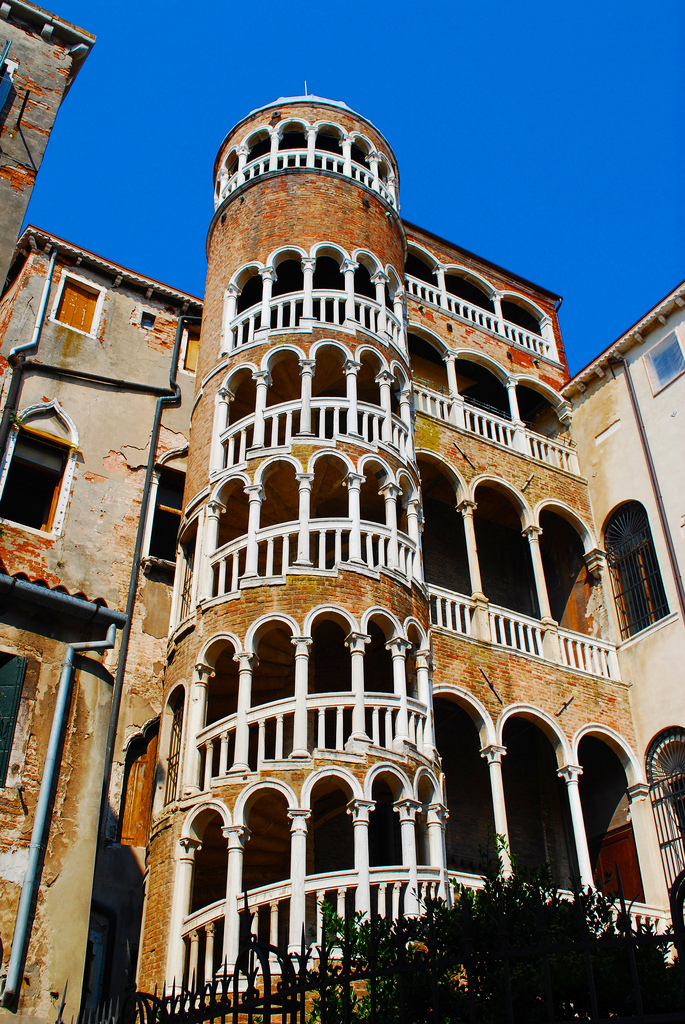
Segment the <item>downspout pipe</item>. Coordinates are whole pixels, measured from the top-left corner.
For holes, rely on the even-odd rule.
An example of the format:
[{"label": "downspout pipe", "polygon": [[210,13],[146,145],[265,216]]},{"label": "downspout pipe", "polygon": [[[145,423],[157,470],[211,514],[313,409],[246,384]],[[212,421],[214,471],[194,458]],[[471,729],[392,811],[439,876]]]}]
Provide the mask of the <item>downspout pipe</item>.
[{"label": "downspout pipe", "polygon": [[685,590],[675,548],[672,537],[664,503],[645,427],[630,370],[629,365],[624,355],[620,355],[617,360],[623,367],[628,392],[641,443],[656,504],[676,589],[681,615],[685,623]]},{"label": "downspout pipe", "polygon": [[116,740],[130,634],[137,594],[141,563],[141,557],[149,506],[149,501],[162,414],[165,406],[172,406],[180,402],[180,388],[177,382],[177,369],[183,330],[187,322],[201,322],[201,317],[181,315],[178,321],[169,374],[169,392],[157,399],[151,433],[149,454],[142,496],[139,520],[132,563],[126,609],[127,620],[122,632],[121,645],[112,697],[109,728],[106,745],[99,819],[99,832],[98,853],[104,847],[108,816],[110,780]]},{"label": "downspout pipe", "polygon": [[20,992],[31,927],[32,910],[40,882],[44,855],[49,835],[53,786],[59,773],[63,732],[65,721],[71,701],[71,686],[75,653],[107,650],[114,647],[116,630],[122,626],[121,615],[117,613],[116,618],[110,613],[111,620],[105,640],[70,644],[66,648],[61,673],[42,778],[35,813],[27,866],[22,885],[6,980],[2,996],[2,1006],[11,1008],[16,1005]]}]

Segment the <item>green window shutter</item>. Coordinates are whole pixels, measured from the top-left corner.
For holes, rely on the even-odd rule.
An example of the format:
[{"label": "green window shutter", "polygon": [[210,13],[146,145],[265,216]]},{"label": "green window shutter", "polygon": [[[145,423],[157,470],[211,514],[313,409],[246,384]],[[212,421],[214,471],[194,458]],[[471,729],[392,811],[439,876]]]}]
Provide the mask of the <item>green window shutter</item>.
[{"label": "green window shutter", "polygon": [[21,694],[28,659],[0,653],[0,786],[4,786],[6,779]]}]

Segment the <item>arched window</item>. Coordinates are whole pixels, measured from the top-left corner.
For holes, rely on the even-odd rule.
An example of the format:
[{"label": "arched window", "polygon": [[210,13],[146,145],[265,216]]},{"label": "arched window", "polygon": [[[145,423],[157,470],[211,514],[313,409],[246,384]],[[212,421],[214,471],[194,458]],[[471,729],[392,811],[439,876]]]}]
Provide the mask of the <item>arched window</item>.
[{"label": "arched window", "polygon": [[634,501],[621,506],[611,517],[605,529],[605,544],[623,639],[631,636],[667,615],[669,610],[653,543],[647,513],[639,502]]},{"label": "arched window", "polygon": [[647,778],[650,786],[650,795],[654,813],[664,869],[668,886],[672,885],[679,873],[685,869],[685,731],[681,728],[671,728],[659,734],[653,741],[648,751],[646,761]]},{"label": "arched window", "polygon": [[141,847],[147,846],[157,755],[158,723],[155,723],[149,730],[132,740],[126,753],[125,776],[120,823],[120,844]]},{"label": "arched window", "polygon": [[167,766],[167,773],[165,795],[165,804],[169,803],[176,799],[178,787],[183,723],[184,701],[184,691],[180,689],[168,706],[171,717]]}]

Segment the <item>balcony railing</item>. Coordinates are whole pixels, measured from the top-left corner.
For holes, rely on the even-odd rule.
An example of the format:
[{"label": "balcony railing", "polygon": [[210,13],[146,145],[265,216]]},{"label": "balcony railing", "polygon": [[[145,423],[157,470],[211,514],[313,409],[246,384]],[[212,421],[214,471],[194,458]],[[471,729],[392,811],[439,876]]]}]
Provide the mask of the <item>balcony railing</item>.
[{"label": "balcony railing", "polygon": [[499,336],[510,343],[529,350],[537,355],[554,360],[558,359],[554,343],[539,335],[529,332],[489,311],[482,309],[455,296],[448,292],[442,292],[440,288],[410,276],[406,274],[405,282],[408,295],[422,303],[429,303],[447,311],[455,317],[467,323],[488,331]]},{"label": "balcony railing", "polygon": [[229,347],[231,351],[252,344],[255,340],[255,333],[264,328],[274,331],[299,329],[304,326],[309,329],[312,323],[317,323],[340,327],[361,328],[377,335],[386,334],[397,349],[404,350],[403,332],[399,321],[393,311],[372,299],[355,295],[353,309],[348,312],[348,301],[346,291],[315,290],[312,294],[312,319],[302,324],[304,316],[304,292],[298,292],[272,298],[269,303],[270,314],[268,323],[262,323],[262,304],[257,304],[238,314],[228,325],[230,337]]},{"label": "balcony railing", "polygon": [[[324,441],[347,437],[358,441],[360,437],[366,444],[376,445],[381,441],[384,413],[379,407],[366,403],[358,403],[356,433],[352,433],[353,424],[349,423],[349,404],[347,398],[313,398],[311,402],[311,433],[306,435],[306,440]],[[265,448],[288,447],[299,433],[301,404],[299,399],[266,408],[264,415],[265,424],[264,443]],[[222,469],[231,468],[246,461],[248,452],[252,445],[254,429],[254,414],[231,424],[219,439],[223,449]],[[408,427],[399,417],[391,415],[391,443],[403,459],[407,457]]]},{"label": "balcony railing", "polygon": [[[260,771],[288,758],[293,750],[294,697],[251,708],[246,714],[246,725],[250,734],[250,770]],[[314,753],[343,754],[352,733],[352,710],[354,706],[354,695],[349,692],[307,695],[308,748]],[[202,785],[204,791],[210,791],[212,782],[227,778],[235,762],[235,744],[238,715],[234,714],[205,728],[197,736],[197,745],[202,765]],[[375,747],[392,751],[397,737],[397,718],[400,708],[400,699],[392,695],[365,693],[365,727],[368,738]],[[409,740],[418,750],[423,751],[426,710],[416,699],[407,698]]]},{"label": "balcony railing", "polygon": [[450,423],[487,440],[504,446],[552,466],[578,475],[579,469],[577,454],[574,448],[560,441],[552,440],[533,431],[529,427],[515,425],[511,420],[470,404],[467,399],[454,398],[415,380],[413,386],[417,410],[437,419]]},{"label": "balcony railing", "polygon": [[[267,154],[247,163],[243,169],[234,173],[220,191],[218,198],[217,205],[244,182],[260,176],[271,170],[286,170],[290,168],[306,168],[308,164],[308,153],[306,149],[280,150],[273,161],[271,155]],[[350,177],[373,191],[377,191],[392,206],[396,205],[394,190],[384,182],[380,176],[374,176],[370,169],[353,161],[349,165],[349,172],[345,168],[346,162],[344,156],[321,150],[314,150],[313,167],[329,171]]]},{"label": "balcony railing", "polygon": [[[562,666],[604,678],[620,680],[620,673],[615,645],[608,641],[559,627],[555,632],[557,640],[551,655]],[[488,639],[494,645],[542,658],[550,657],[550,653],[544,649],[545,627],[539,620],[489,603],[488,608]],[[475,623],[475,603],[473,598],[429,584],[431,621],[433,625],[461,635],[475,637],[477,633]]]}]

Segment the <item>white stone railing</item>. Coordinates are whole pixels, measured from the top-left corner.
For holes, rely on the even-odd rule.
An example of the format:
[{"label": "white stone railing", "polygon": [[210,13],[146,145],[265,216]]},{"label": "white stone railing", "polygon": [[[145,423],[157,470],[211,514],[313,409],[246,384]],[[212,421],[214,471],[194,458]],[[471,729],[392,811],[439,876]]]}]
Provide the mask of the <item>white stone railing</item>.
[{"label": "white stone railing", "polygon": [[[245,716],[246,725],[258,738],[250,767],[254,771],[260,771],[288,758],[293,751],[293,726],[295,711],[294,697],[251,708]],[[327,694],[309,694],[306,701],[308,725],[309,745],[319,755],[325,752],[343,754],[352,732],[352,711],[355,702],[353,693],[347,691]],[[225,779],[231,772],[234,763],[237,714],[232,715],[206,727],[197,734],[197,749],[204,758],[202,785],[204,791],[210,791],[213,780]],[[390,750],[394,749],[400,700],[396,696],[366,692],[364,702],[367,734],[371,743],[378,748]],[[423,751],[426,718],[426,708],[413,698],[407,698],[409,741]]]},{"label": "white stone railing", "polygon": [[488,611],[490,627],[490,638],[492,643],[501,646],[542,657],[543,653],[543,640],[544,630],[539,620],[534,619],[516,612],[497,607],[490,604]]},{"label": "white stone railing", "polygon": [[472,598],[430,585],[429,589],[431,612],[431,622],[435,625],[463,635],[473,636],[473,621],[474,603]]},{"label": "white stone railing", "polygon": [[620,672],[615,644],[600,639],[559,628],[558,632],[561,664],[574,669],[607,678],[620,679]]},{"label": "white stone railing", "polygon": [[576,450],[562,441],[552,440],[506,418],[471,404],[465,399],[449,395],[415,380],[413,386],[416,410],[472,433],[552,466],[579,475],[579,464]]},{"label": "white stone railing", "polygon": [[546,358],[557,360],[556,346],[551,329],[547,338],[530,332],[490,312],[473,305],[446,291],[442,292],[438,285],[432,285],[405,274],[406,293],[420,303],[426,302],[448,311],[452,315],[461,320],[497,335],[509,342]]},{"label": "white stone railing", "polygon": [[255,343],[255,334],[264,328],[274,331],[303,329],[310,330],[313,324],[323,324],[351,329],[361,328],[377,335],[387,335],[396,348],[405,351],[404,337],[401,324],[392,310],[367,297],[355,295],[352,309],[347,308],[351,304],[345,291],[322,290],[316,289],[311,294],[311,317],[305,317],[305,296],[303,291],[275,297],[269,301],[269,323],[262,324],[262,304],[256,304],[238,314],[228,325],[228,350],[232,351]]},{"label": "white stone railing", "polygon": [[[380,407],[365,403],[357,403],[357,424],[349,423],[349,401],[345,398],[313,398],[311,402],[311,432],[298,438],[307,442],[333,440],[339,437],[349,437],[355,441],[361,439],[369,445],[378,445],[382,438],[384,414]],[[295,400],[266,408],[264,414],[264,447],[268,449],[290,446],[299,433],[301,401]],[[232,468],[246,461],[251,448],[254,431],[254,415],[249,415],[232,424],[221,434],[220,441],[223,451],[221,469]],[[407,443],[409,434],[407,426],[399,417],[391,415],[391,445],[397,450],[402,458],[408,457]]]},{"label": "white stone railing", "polygon": [[[349,545],[352,526],[349,519],[312,519],[309,524],[309,537],[310,565],[296,565],[298,539],[300,526],[298,520],[259,530],[256,537],[258,549],[258,566],[255,578],[268,578],[285,575],[298,569],[319,570],[331,570],[342,564],[350,563]],[[385,569],[396,571],[410,582],[421,577],[416,545],[405,533],[397,532],[397,563],[393,564],[393,537],[390,528],[384,525],[362,521],[360,526],[361,538],[361,564],[374,571]],[[248,541],[247,534],[219,548],[210,558],[213,575],[212,598],[236,592],[241,579],[245,578],[245,566]]]},{"label": "white stone railing", "polygon": [[[306,168],[308,164],[308,149],[279,150],[272,162],[271,154],[266,154],[246,164],[244,168],[235,172],[219,193],[217,205],[242,184],[271,170],[276,171],[294,168]],[[370,169],[353,161],[349,163],[347,171],[345,157],[323,150],[315,150],[312,165],[315,169],[322,169],[350,177],[370,189],[377,192],[392,206],[396,205],[394,189],[383,181],[380,176],[375,176]]]}]

